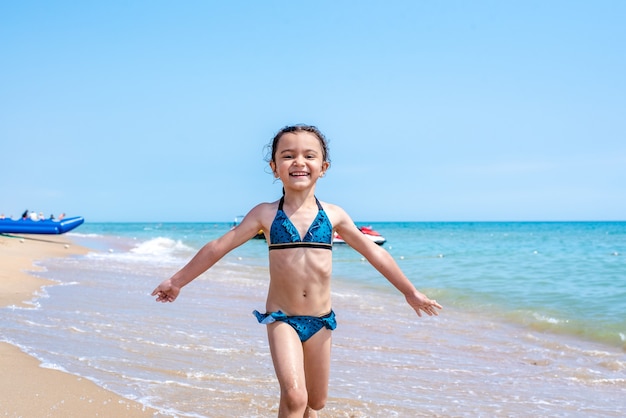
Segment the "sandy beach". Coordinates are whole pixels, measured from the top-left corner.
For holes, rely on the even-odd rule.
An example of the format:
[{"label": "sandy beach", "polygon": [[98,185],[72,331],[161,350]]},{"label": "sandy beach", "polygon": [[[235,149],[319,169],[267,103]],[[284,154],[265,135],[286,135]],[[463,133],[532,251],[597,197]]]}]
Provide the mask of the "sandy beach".
[{"label": "sandy beach", "polygon": [[[405,271],[419,279],[420,286],[447,304],[438,318],[417,318],[395,289],[375,276],[373,269],[344,247],[335,248],[333,300],[340,323],[334,332],[329,400],[320,417],[386,417],[567,416],[624,417],[624,353],[620,342],[612,343],[622,330],[623,306],[623,258],[611,254],[624,252],[624,224],[611,224],[455,225],[383,224]],[[175,304],[158,304],[149,295],[156,283],[174,272],[207,241],[229,229],[231,224],[194,224],[106,223],[85,226],[81,233],[65,236],[0,237],[0,298],[2,305],[0,411],[11,417],[175,416],[186,417],[276,417],[278,393],[264,327],[258,324],[250,311],[263,307],[267,289],[267,244],[253,239],[196,280]],[[566,332],[581,318],[557,314],[577,305],[563,304],[557,293],[564,282],[581,291],[604,292],[598,318],[597,340]],[[520,305],[507,311],[490,306],[502,295],[514,294]],[[559,329],[545,328],[561,317],[567,319]],[[532,319],[531,324],[518,320],[519,306],[524,308],[523,320]],[[521,292],[515,283],[542,291]],[[546,310],[539,302],[563,308]],[[585,322],[573,330],[586,331]],[[423,256],[443,252],[446,257]]]},{"label": "sandy beach", "polygon": [[[3,416],[14,417],[144,417],[155,416],[155,411],[147,409],[139,403],[126,399],[98,386],[89,380],[56,370],[41,367],[38,360],[22,352],[19,348],[0,341],[0,412]],[[12,236],[0,235],[0,307],[8,307],[12,306],[24,308],[33,307],[33,302],[42,286],[53,285],[51,281],[36,277],[27,273],[38,271],[33,263],[38,260],[84,254],[89,250],[75,245],[65,237],[57,236],[36,236],[28,235]]]}]

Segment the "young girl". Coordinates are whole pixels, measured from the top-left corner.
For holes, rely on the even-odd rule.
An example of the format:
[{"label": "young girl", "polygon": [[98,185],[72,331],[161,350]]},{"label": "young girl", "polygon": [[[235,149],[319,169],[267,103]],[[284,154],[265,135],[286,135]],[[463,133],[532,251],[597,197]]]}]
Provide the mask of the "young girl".
[{"label": "young girl", "polygon": [[346,243],[360,253],[405,296],[407,303],[419,314],[436,315],[441,306],[418,291],[402,272],[389,253],[365,237],[344,210],[338,206],[316,200],[315,191],[316,181],[324,176],[330,165],[326,139],[316,127],[304,125],[286,126],[273,139],[269,164],[274,176],[282,181],[284,194],[280,200],[270,203],[262,203],[253,208],[238,226],[217,239],[206,244],[188,264],[170,278],[162,282],[152,293],[158,302],[174,302],[182,288],[208,269],[230,251],[246,242],[262,230],[269,245],[269,267],[270,279],[265,313],[254,312],[259,323],[266,324],[270,350],[280,388],[279,417],[317,417],[316,411],[323,408],[327,400],[331,349],[331,330],[336,328],[335,316],[331,304],[332,239],[335,232],[339,233]]}]

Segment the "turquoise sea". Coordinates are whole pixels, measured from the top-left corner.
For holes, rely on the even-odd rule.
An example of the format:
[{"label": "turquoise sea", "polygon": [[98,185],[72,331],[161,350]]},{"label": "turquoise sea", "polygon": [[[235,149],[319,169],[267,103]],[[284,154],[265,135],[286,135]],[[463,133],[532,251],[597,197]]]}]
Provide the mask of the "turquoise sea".
[{"label": "turquoise sea", "polygon": [[[418,288],[437,300],[446,308],[438,318],[418,318],[393,287],[349,246],[334,245],[333,303],[340,325],[333,335],[333,356],[329,402],[321,417],[499,416],[623,416],[626,412],[626,222],[494,222],[390,223],[366,223],[387,237],[384,245]],[[276,416],[278,393],[263,327],[257,324],[250,311],[263,308],[267,283],[267,246],[263,240],[252,240],[236,250],[186,288],[174,304],[156,304],[149,294],[155,286],[185,264],[203,244],[229,230],[231,223],[86,223],[67,237],[94,250],[86,256],[42,261],[46,272],[36,274],[56,280],[60,284],[46,288],[27,309],[12,307],[2,309],[2,340],[16,344],[49,366],[87,377],[105,387],[159,409],[162,415],[187,417]]]}]

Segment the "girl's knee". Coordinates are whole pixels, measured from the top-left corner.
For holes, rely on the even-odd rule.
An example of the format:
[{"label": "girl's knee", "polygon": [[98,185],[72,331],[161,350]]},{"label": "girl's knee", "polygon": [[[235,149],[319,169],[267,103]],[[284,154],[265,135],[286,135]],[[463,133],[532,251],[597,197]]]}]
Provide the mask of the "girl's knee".
[{"label": "girl's knee", "polygon": [[327,391],[308,391],[308,406],[313,410],[318,411],[324,408],[326,404],[327,400]]},{"label": "girl's knee", "polygon": [[325,396],[324,398],[316,399],[309,399],[308,403],[308,407],[314,411],[318,411],[324,408],[326,404],[326,400]]},{"label": "girl's knee", "polygon": [[297,387],[287,388],[288,389],[283,390],[282,395],[283,401],[285,406],[291,411],[304,411],[308,404],[308,395],[306,389]]}]

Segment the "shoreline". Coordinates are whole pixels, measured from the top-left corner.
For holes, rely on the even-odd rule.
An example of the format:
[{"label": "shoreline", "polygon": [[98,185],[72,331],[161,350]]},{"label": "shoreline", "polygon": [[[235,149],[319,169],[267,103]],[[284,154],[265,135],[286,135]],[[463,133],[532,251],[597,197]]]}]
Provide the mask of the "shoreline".
[{"label": "shoreline", "polygon": [[[36,309],[12,308],[4,309],[5,340],[56,369],[73,372],[57,374],[96,382],[96,389],[105,388],[157,409],[152,416],[207,416],[207,398],[212,416],[268,416],[276,411],[277,387],[271,365],[264,327],[252,326],[249,311],[263,303],[267,287],[267,272],[264,261],[266,246],[256,241],[213,270],[185,293],[185,302],[163,306],[145,295],[159,277],[172,273],[192,251],[192,246],[214,230],[207,228],[194,234],[183,228],[144,228],[144,224],[121,228],[117,225],[67,237],[73,246],[45,244],[61,254],[56,258],[38,257],[35,263],[48,271],[30,273],[60,284],[45,288],[32,306]],[[483,303],[477,307],[467,303],[451,304],[437,320],[417,319],[392,287],[365,280],[362,263],[344,251],[335,273],[345,273],[334,282],[333,299],[342,325],[333,336],[333,360],[329,399],[323,416],[489,416],[568,415],[583,410],[598,416],[618,416],[625,386],[623,352],[570,334],[518,322]],[[473,277],[471,269],[464,273],[465,262],[442,265],[439,258],[419,258],[419,250],[403,251],[419,260],[420,274],[427,279],[444,270],[463,277]],[[58,405],[49,403],[37,413],[14,413],[13,405],[6,416],[140,416],[126,412],[84,412],[77,406],[55,415]],[[26,383],[15,380],[14,397],[33,392],[28,377]],[[502,267],[497,256],[488,255],[480,261],[490,270]],[[71,256],[74,243],[89,248],[87,256]],[[26,240],[19,245],[20,255],[33,253],[23,246],[42,242]],[[590,252],[613,262],[622,262],[603,251]],[[442,285],[438,299],[446,300],[449,289]],[[0,412],[6,408],[3,403],[13,395],[0,396]],[[63,392],[55,397],[65,402],[67,395]],[[0,257],[8,251],[3,248],[0,235]],[[24,269],[32,271],[32,256]],[[108,397],[92,403],[112,403]],[[172,324],[171,317],[186,319]],[[41,371],[36,363],[29,370]],[[515,259],[518,268],[528,268]]]},{"label": "shoreline", "polygon": [[[39,360],[23,352],[21,348],[7,342],[0,341],[0,367],[3,371],[0,381],[0,410],[8,416],[77,417],[100,416],[151,417],[157,415],[157,411],[146,407],[140,403],[123,397],[105,389],[85,378],[57,370],[42,367]],[[34,264],[38,261],[51,258],[83,255],[89,252],[87,248],[75,245],[67,238],[57,235],[0,235],[0,304],[0,308],[12,308],[27,309],[37,307],[34,303],[43,287],[53,285],[54,281],[37,277],[31,274],[42,270]]]}]

